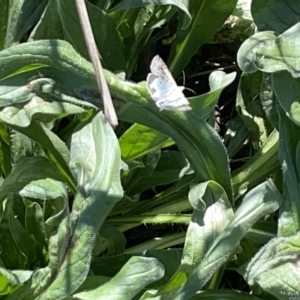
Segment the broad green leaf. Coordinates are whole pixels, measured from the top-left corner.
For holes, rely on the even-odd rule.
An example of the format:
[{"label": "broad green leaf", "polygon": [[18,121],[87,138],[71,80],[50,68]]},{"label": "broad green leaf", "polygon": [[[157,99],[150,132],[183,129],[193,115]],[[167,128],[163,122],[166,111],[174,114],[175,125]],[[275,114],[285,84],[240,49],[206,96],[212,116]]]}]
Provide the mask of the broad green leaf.
[{"label": "broad green leaf", "polygon": [[72,190],[75,190],[75,185],[73,177],[67,165],[69,158],[69,151],[65,144],[51,131],[35,119],[40,119],[47,122],[51,121],[68,114],[77,113],[84,113],[83,109],[68,103],[59,103],[55,102],[49,103],[38,97],[33,97],[33,99],[22,108],[24,109],[18,109],[14,107],[7,107],[0,112],[0,120],[10,127],[22,133],[38,143],[42,146],[45,153],[54,164],[61,175],[65,180]]},{"label": "broad green leaf", "polygon": [[125,248],[126,240],[126,239],[122,233],[116,228],[112,226],[108,225],[103,225],[105,226],[102,226],[99,232],[100,236],[105,239],[108,245],[106,254],[107,256],[111,256],[123,253]]},{"label": "broad green leaf", "polygon": [[[204,258],[191,275],[187,279],[185,283],[178,288],[161,295],[154,297],[154,299],[168,299],[172,297],[177,300],[182,299],[188,299],[204,286],[215,271],[219,268],[226,262],[236,249],[240,241],[245,235],[248,229],[257,221],[264,216],[278,210],[281,200],[281,195],[276,188],[273,183],[269,180],[257,186],[246,195],[231,221],[215,240],[210,248],[205,254]],[[167,296],[168,298],[163,298]]]},{"label": "broad green leaf", "polygon": [[25,283],[20,287],[12,294],[6,299],[10,300],[21,300],[34,299],[38,297],[44,290],[46,285],[47,286],[51,281],[51,269],[48,267],[44,268],[38,269],[34,271],[29,279],[25,281]]},{"label": "broad green leaf", "polygon": [[106,217],[115,204],[122,196],[122,189],[120,183],[120,152],[117,140],[113,131],[109,124],[106,123],[103,115],[97,114],[91,122],[80,128],[72,135],[71,150],[71,159],[74,170],[77,169],[79,187],[76,196],[70,216],[67,216],[60,226],[57,233],[50,242],[49,248],[51,253],[50,260],[50,267],[58,273],[50,286],[46,287],[41,299],[64,297],[72,293],[82,284],[86,277],[89,270],[89,266],[94,245],[95,236]]},{"label": "broad green leaf", "polygon": [[182,288],[182,295],[191,295],[191,290],[197,291],[197,287],[203,287],[203,286],[209,278],[208,278],[207,274],[211,274],[227,260],[236,248],[239,242],[246,233],[249,228],[262,217],[275,211],[279,208],[281,201],[281,195],[271,181],[266,181],[256,187],[247,194],[238,209],[235,213],[233,218],[226,228],[222,231],[206,254],[198,268],[188,279]]},{"label": "broad green leaf", "polygon": [[25,199],[24,201],[26,206],[25,219],[25,226],[26,230],[30,237],[34,240],[35,248],[35,255],[36,257],[34,262],[34,266],[40,267],[46,265],[47,259],[46,249],[47,247],[46,242],[47,236],[46,238],[46,233],[43,212],[41,207],[39,204]]},{"label": "broad green leaf", "polygon": [[271,75],[267,73],[263,73],[263,78],[260,95],[262,106],[270,122],[274,128],[279,129],[279,117],[277,111],[277,100],[274,91],[272,87],[271,79]]},{"label": "broad green leaf", "polygon": [[34,180],[33,180],[29,183],[20,191],[20,195],[23,197],[43,200],[56,199],[62,197],[66,200],[67,200],[67,192],[64,185],[63,185],[61,181],[57,181],[50,178],[44,178],[46,179]]},{"label": "broad green leaf", "polygon": [[231,119],[227,127],[226,133],[223,142],[227,150],[227,151],[229,158],[232,158],[240,149],[247,138],[248,138],[249,134],[248,130],[240,116],[239,115],[234,118]]},{"label": "broad green leaf", "polygon": [[63,40],[64,38],[64,33],[61,21],[60,22],[60,17],[57,10],[57,1],[48,1],[47,5],[44,12],[39,21],[36,25],[35,27],[30,34],[28,41],[31,41],[45,39],[59,39]]},{"label": "broad green leaf", "polygon": [[138,257],[132,257],[123,267],[118,274],[109,281],[95,290],[84,292],[79,293],[74,295],[75,298],[83,300],[98,299],[111,299],[118,300],[116,299],[124,300],[131,299],[141,291],[145,287],[150,283],[155,281],[163,277],[164,273],[164,269],[162,264],[158,260],[154,258]]},{"label": "broad green leaf", "polygon": [[223,188],[219,185],[212,181],[204,182],[192,187],[189,193],[189,200],[194,208],[190,224],[189,224],[182,256],[181,263],[176,273],[163,290],[165,291],[174,289],[186,281],[189,276],[199,265],[203,259],[206,253],[214,241],[222,232],[229,222],[233,217],[233,212],[232,207]]},{"label": "broad green leaf", "polygon": [[12,2],[10,6],[9,13],[9,18],[7,26],[6,33],[5,48],[11,47],[13,45],[20,42],[26,32],[38,21],[42,14],[48,1],[44,0],[40,1],[41,0],[18,0]]},{"label": "broad green leaf", "polygon": [[298,233],[288,237],[277,237],[272,240],[260,250],[250,262],[244,275],[246,280],[256,293],[260,293],[261,289],[279,299],[291,299],[291,297],[299,297],[300,289],[298,258],[300,254],[300,245],[299,240],[300,234]]},{"label": "broad green leaf", "polygon": [[124,133],[123,133],[119,140],[123,160],[133,160],[138,158],[150,152],[160,149],[160,148],[170,146],[173,141],[166,136],[157,131],[145,126],[138,124],[134,124]]},{"label": "broad green leaf", "polygon": [[[67,95],[62,92],[62,87],[59,82],[47,77],[43,77],[41,73],[37,76],[36,68],[44,67],[44,64],[36,64],[34,68],[29,66],[19,69],[18,71],[1,81],[0,94],[0,107],[9,106],[27,102],[24,106],[30,117],[34,117],[44,122],[50,122],[69,114],[78,114],[86,111],[82,107],[96,109],[96,106],[89,102],[78,99]],[[52,77],[51,68],[47,68],[43,69],[43,73],[48,73]],[[48,112],[43,114],[43,111]]]},{"label": "broad green leaf", "polygon": [[[77,289],[75,293],[84,292],[95,289],[109,281],[110,279],[109,277],[101,276],[96,276],[92,275],[94,276],[88,276],[81,286]],[[67,300],[71,300],[75,298],[72,297],[68,297],[63,299]]]},{"label": "broad green leaf", "polygon": [[169,61],[170,63],[170,69],[176,76],[180,73],[188,63],[190,59],[203,44],[221,27],[225,20],[229,17],[236,5],[237,0],[216,0],[212,1],[208,0],[190,0],[190,10],[192,17],[192,22],[189,28],[185,27],[177,31],[176,39],[173,42]]},{"label": "broad green leaf", "polygon": [[0,296],[9,295],[15,291],[20,285],[28,279],[29,279],[31,274],[32,274],[32,271],[20,270],[9,271],[1,267],[0,268]]},{"label": "broad green leaf", "polygon": [[[87,9],[89,14],[89,17],[96,43],[102,58],[102,63],[105,68],[115,71],[125,70],[125,64],[123,56],[123,45],[116,31],[115,26],[108,16],[104,11],[88,2],[86,2]],[[70,42],[83,57],[89,60],[89,57],[78,16],[76,6],[74,0],[56,0],[57,4],[58,13],[61,19],[61,23],[63,24],[64,33],[66,40]]]},{"label": "broad green leaf", "polygon": [[204,120],[208,117],[210,113],[212,113],[218,100],[220,95],[224,88],[231,84],[234,80],[236,76],[236,71],[228,74],[222,71],[213,71],[209,76],[209,81],[210,91],[207,93],[193,97],[190,97],[189,100],[191,106],[198,116]]},{"label": "broad green leaf", "polygon": [[297,2],[288,0],[263,0],[265,1],[257,0],[252,0],[251,11],[255,24],[258,28],[259,31],[271,30],[276,32],[281,33],[285,31],[290,27],[299,22],[299,18],[300,8]]},{"label": "broad green leaf", "polygon": [[283,182],[284,188],[283,195],[284,201],[280,209],[279,226],[278,230],[279,236],[287,236],[298,233],[300,226],[300,205],[298,200],[300,196],[299,176],[296,165],[297,150],[299,146],[299,139],[297,138],[300,134],[300,127],[290,120],[282,109],[278,108],[280,119],[280,125],[279,130],[280,136],[279,153],[279,157],[281,164],[283,176]]},{"label": "broad green leaf", "polygon": [[258,150],[263,142],[264,143],[269,134],[273,129],[267,122],[260,98],[257,96],[259,95],[262,81],[262,77],[260,72],[253,73],[243,73],[240,80],[238,88],[237,96],[236,105],[237,110],[244,122],[249,131],[251,141],[254,149]]},{"label": "broad green leaf", "polygon": [[152,286],[161,286],[162,284],[166,284],[171,278],[176,271],[180,264],[180,261],[182,253],[182,249],[180,248],[171,248],[167,249],[164,249],[160,250],[154,249],[150,249],[145,252],[145,256],[155,258],[159,260],[159,262],[163,264],[165,271],[165,273],[163,277],[157,282],[152,283],[148,288]]},{"label": "broad green leaf", "polygon": [[[38,180],[44,178],[52,178],[57,180],[61,180],[61,179],[53,167],[46,158],[42,157],[23,157],[18,163],[13,170],[5,180],[0,188],[0,199],[3,201],[8,194],[20,194],[25,187],[32,181]],[[31,194],[27,193],[24,195],[30,196],[35,197]]]},{"label": "broad green leaf", "polygon": [[168,282],[176,271],[179,266],[182,253],[182,248],[171,248],[169,249],[151,249],[144,252],[137,252],[126,254],[125,253],[110,257],[98,257],[93,260],[91,265],[91,269],[95,275],[112,277],[116,275],[129,259],[133,256],[143,256],[151,258],[156,258],[159,262],[163,264],[165,271],[164,277],[158,281],[151,284],[151,286],[159,286]]},{"label": "broad green leaf", "polygon": [[[96,103],[97,106],[101,106],[101,101],[99,101],[99,94],[97,90],[94,71],[92,65],[77,53],[71,45],[65,41],[55,40],[42,40],[18,45],[0,52],[0,64],[7,66],[4,68],[0,68],[0,79],[17,74],[39,68],[44,78],[48,77],[49,84],[54,82],[54,86],[50,84],[51,88],[46,90],[52,97],[58,100],[85,107],[96,107],[90,103]],[[147,104],[146,96],[146,85],[136,85],[130,82],[124,81],[117,76],[108,71],[104,70],[104,74],[112,95],[117,98],[133,103]],[[120,102],[115,103],[117,110],[127,109],[131,106]],[[16,82],[16,86],[25,85],[28,81],[28,76],[22,79],[23,84]],[[76,98],[80,98],[86,101],[80,101]],[[35,76],[39,75],[36,71]],[[40,81],[34,81],[35,84]],[[53,93],[50,91],[54,88]]]},{"label": "broad green leaf", "polygon": [[188,9],[189,5],[189,1],[187,0],[139,0],[129,1],[123,0],[117,5],[113,8],[113,11],[127,9],[146,6],[149,5],[173,5],[177,7],[185,14],[183,18],[183,23],[182,28],[185,29],[190,25],[191,21],[191,16]]},{"label": "broad green leaf", "polygon": [[[300,89],[300,84],[298,79],[292,78],[288,72],[279,72],[272,75],[272,88],[275,93],[277,99],[279,104],[291,121],[300,126],[300,116],[299,112],[300,108],[300,101],[298,96]],[[287,95],[287,90],[288,92],[288,98]]]},{"label": "broad green leaf", "polygon": [[237,57],[238,63],[241,69],[246,72],[254,72],[258,70],[265,72],[271,73],[286,70],[295,78],[299,78],[300,62],[299,58],[300,36],[300,23],[297,23],[277,37],[274,32],[266,31],[255,34],[243,43],[238,52]]},{"label": "broad green leaf", "polygon": [[[45,178],[47,179],[34,180],[29,183],[20,191],[20,195],[24,197],[34,199],[47,201],[52,200],[54,205],[52,213],[47,219],[45,223],[48,225],[58,226],[62,220],[66,215],[69,211],[68,204],[68,197],[66,189],[62,182],[49,178]],[[31,207],[31,203],[28,203],[27,208]],[[43,214],[46,215],[46,212]],[[38,207],[35,209],[39,209]]]},{"label": "broad green leaf", "polygon": [[[96,275],[110,277],[108,278],[115,276],[121,269],[132,256],[137,255],[135,254],[123,254],[125,253],[114,256],[108,257],[96,257],[96,258],[92,260],[91,267],[92,272]],[[142,253],[138,254],[142,256]]]}]

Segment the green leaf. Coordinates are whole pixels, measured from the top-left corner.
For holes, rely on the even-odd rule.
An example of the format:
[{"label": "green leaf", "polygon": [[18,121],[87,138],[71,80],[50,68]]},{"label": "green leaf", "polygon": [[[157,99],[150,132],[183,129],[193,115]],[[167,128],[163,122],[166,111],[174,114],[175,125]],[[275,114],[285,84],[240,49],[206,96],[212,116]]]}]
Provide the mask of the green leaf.
[{"label": "green leaf", "polygon": [[[198,184],[192,187],[189,193],[189,200],[194,208],[191,220],[188,229],[181,261],[181,263],[176,273],[163,290],[165,291],[174,289],[184,283],[186,280],[201,263],[206,253],[214,241],[222,232],[233,217],[233,212],[232,207],[224,190],[221,186],[212,181]],[[200,235],[202,239],[198,239]],[[198,204],[201,200],[201,205]]]},{"label": "green leaf", "polygon": [[198,116],[204,120],[208,118],[209,114],[213,112],[216,105],[219,99],[220,95],[224,88],[231,84],[234,80],[236,76],[236,71],[228,74],[222,71],[213,71],[209,76],[209,81],[210,91],[204,94],[189,98],[189,101],[194,112],[196,112]]},{"label": "green leaf", "polygon": [[[59,245],[57,253],[50,258],[52,268],[57,268],[58,274],[41,299],[47,299],[47,297],[52,297],[65,296],[73,292],[80,286],[87,276],[93,248],[95,236],[106,217],[114,205],[122,196],[122,189],[120,185],[120,153],[116,137],[110,125],[106,123],[103,115],[98,114],[92,121],[72,135],[71,150],[71,159],[73,166],[77,168],[79,179],[79,188],[73,206],[71,216],[66,218],[59,228],[57,235],[52,242],[52,247],[57,247],[54,240],[58,239]],[[70,227],[71,232],[68,232]]]},{"label": "green leaf", "polygon": [[108,282],[96,289],[91,291],[83,292],[74,295],[75,298],[83,300],[98,299],[118,299],[122,300],[131,299],[141,291],[145,287],[150,283],[155,281],[163,277],[164,273],[164,269],[162,264],[158,260],[154,258],[136,257],[132,257],[123,267],[116,276],[115,276]]},{"label": "green leaf", "polygon": [[290,27],[299,22],[299,17],[300,9],[298,3],[293,1],[285,0],[266,0],[262,1],[258,0],[252,0],[251,11],[255,24],[258,28],[259,31],[271,30],[276,32],[281,33],[285,31]]},{"label": "green leaf", "polygon": [[45,266],[47,261],[46,250],[47,245],[46,244],[46,233],[43,212],[41,206],[37,203],[32,202],[28,200],[24,200],[26,206],[25,217],[25,222],[26,230],[30,237],[34,240],[35,248],[35,252],[36,258],[34,262],[34,266]]},{"label": "green leaf", "polygon": [[202,261],[187,279],[185,283],[179,287],[154,298],[157,299],[164,299],[164,296],[172,297],[176,299],[188,299],[205,285],[215,271],[223,265],[229,258],[235,250],[239,242],[245,235],[248,229],[257,221],[264,216],[278,210],[281,200],[281,195],[271,181],[266,181],[255,188],[248,193],[243,200],[243,202],[235,213],[233,219],[214,241],[212,245],[205,254],[205,255]]},{"label": "green leaf", "polygon": [[20,285],[28,279],[29,279],[32,273],[32,271],[28,271],[24,270],[20,271],[20,270],[9,271],[1,267],[0,268],[0,296],[12,294]]},{"label": "green leaf", "polygon": [[246,280],[252,287],[256,293],[260,293],[261,289],[279,299],[288,299],[292,297],[299,297],[300,289],[298,266],[298,259],[300,252],[299,233],[285,238],[275,238],[260,250],[250,262],[244,275]]},{"label": "green leaf", "polygon": [[28,184],[20,191],[20,195],[24,197],[43,200],[56,199],[62,197],[66,200],[67,200],[67,192],[62,182],[58,181],[48,178],[45,179],[37,180],[32,181]]},{"label": "green leaf", "polygon": [[[109,277],[101,276],[88,276],[84,282],[78,289],[76,292],[76,293],[89,291],[89,290],[93,290],[104,284],[111,279]],[[68,297],[63,299],[67,300],[72,300],[75,298],[71,297]]]},{"label": "green leaf", "polygon": [[42,14],[48,1],[44,0],[40,1],[41,0],[18,0],[11,3],[9,11],[9,18],[6,31],[6,35],[5,48],[11,47],[13,45],[20,42],[26,32],[38,21]]},{"label": "green leaf", "polygon": [[300,205],[298,200],[300,196],[299,176],[296,165],[297,152],[299,145],[299,140],[294,137],[300,135],[300,127],[298,126],[288,118],[283,110],[279,108],[278,110],[280,118],[280,125],[279,130],[280,136],[279,153],[279,157],[281,164],[283,176],[283,183],[284,187],[283,196],[285,200],[280,208],[279,226],[278,230],[279,236],[288,236],[297,233],[300,227]]},{"label": "green leaf", "polygon": [[[280,72],[272,75],[272,88],[274,91],[279,104],[291,121],[300,126],[300,116],[299,112],[300,108],[300,101],[298,95],[300,88],[300,84],[298,79],[292,78],[288,72]],[[288,90],[288,97],[286,96]]]},{"label": "green leaf", "polygon": [[125,160],[133,160],[138,158],[150,152],[155,151],[163,147],[169,146],[173,143],[171,139],[157,131],[146,126],[138,124],[133,124],[119,139],[120,149],[121,147],[122,158]]},{"label": "green leaf", "polygon": [[253,73],[243,73],[240,80],[238,88],[236,106],[238,112],[243,120],[249,131],[251,141],[254,149],[258,150],[260,146],[267,138],[269,134],[273,129],[267,122],[260,98],[256,96],[260,93],[262,81],[262,77],[260,72],[252,74]]},{"label": "green leaf", "polygon": [[[4,68],[0,68],[0,79],[24,72],[39,68],[42,73],[43,77],[50,77],[45,80],[46,93],[53,99],[85,107],[96,108],[90,103],[96,103],[96,105],[101,107],[101,101],[99,101],[99,95],[96,84],[94,71],[92,65],[76,52],[70,44],[64,41],[56,40],[42,40],[18,45],[0,52],[0,64],[7,66]],[[117,76],[108,71],[104,70],[104,74],[111,92],[113,96],[130,102],[146,104],[146,87],[144,84],[142,88],[143,95],[141,94],[140,87],[141,86],[122,80]],[[25,90],[32,73],[27,76],[22,78],[22,82],[25,87]],[[117,102],[115,104],[118,110],[122,109],[123,103]],[[38,87],[39,80],[33,81],[34,86]],[[20,87],[19,81],[13,83]],[[9,82],[6,86],[11,86],[13,82]],[[86,101],[80,101],[76,98],[84,99]],[[36,71],[35,76],[39,75]],[[21,92],[18,97],[21,97]]]},{"label": "green leaf", "polygon": [[254,72],[258,70],[265,72],[271,73],[286,70],[295,78],[299,77],[300,62],[299,58],[300,36],[300,23],[297,23],[286,31],[277,37],[274,32],[268,31],[261,32],[254,35],[244,42],[238,51],[237,58],[238,63],[241,69],[246,72]]},{"label": "green leaf", "polygon": [[[42,157],[23,157],[17,164],[14,169],[5,180],[0,188],[0,198],[1,200],[5,199],[8,194],[20,194],[23,189],[32,181],[38,180],[42,178],[52,178],[57,180],[61,179],[53,167],[46,158]],[[31,194],[26,193],[25,195],[35,197]],[[43,198],[42,194],[40,199]],[[38,191],[41,193],[43,191]],[[30,172],[27,171],[30,170]]]},{"label": "green leaf", "polygon": [[67,165],[69,158],[69,151],[65,144],[50,130],[41,123],[34,119],[41,114],[44,114],[44,117],[50,119],[54,119],[60,114],[68,114],[65,112],[73,113],[78,112],[80,113],[84,110],[80,109],[78,111],[76,106],[65,103],[67,106],[58,104],[58,103],[45,104],[43,100],[34,98],[31,102],[24,106],[24,109],[19,110],[13,107],[9,107],[0,112],[0,120],[10,127],[22,133],[38,143],[42,146],[45,153],[54,164],[61,175],[73,191],[75,190],[75,185],[73,177]]},{"label": "green leaf", "polygon": [[105,225],[100,229],[99,234],[100,236],[105,239],[108,244],[106,255],[109,256],[116,255],[124,252],[126,241],[126,239],[122,233],[116,228],[110,225]]},{"label": "green leaf", "polygon": [[176,38],[173,42],[169,61],[170,63],[170,69],[175,76],[179,74],[189,62],[191,58],[202,45],[223,25],[224,21],[228,18],[235,7],[238,0],[216,0],[212,1],[208,0],[190,0],[190,10],[192,17],[192,22],[190,27],[185,26],[177,32]]},{"label": "green leaf", "polygon": [[46,286],[50,283],[51,279],[51,269],[48,267],[40,269],[39,269],[33,272],[30,278],[20,287],[11,295],[6,299],[11,300],[24,300],[37,298],[44,291],[45,287]]},{"label": "green leaf", "polygon": [[249,134],[248,130],[240,116],[239,115],[231,119],[228,125],[224,140],[224,144],[227,150],[229,158],[232,158],[240,149],[247,138],[248,138]]},{"label": "green leaf", "polygon": [[60,17],[57,11],[57,1],[48,1],[47,5],[44,12],[39,21],[36,25],[35,27],[30,34],[29,41],[39,40],[44,39],[59,39],[63,40],[64,38],[64,33]]},{"label": "green leaf", "polygon": [[[48,179],[43,179],[32,181],[28,184],[20,191],[20,195],[24,197],[29,198],[46,201],[53,200],[54,205],[52,214],[48,218],[46,221],[46,225],[58,226],[62,220],[66,215],[69,211],[68,204],[68,197],[66,189],[62,182],[54,180],[50,178],[46,178]],[[31,207],[31,202],[30,200],[27,207]],[[25,203],[26,206],[26,200]]]},{"label": "green leaf", "polygon": [[187,0],[141,0],[125,1],[123,0],[117,5],[113,8],[113,11],[127,9],[146,6],[149,5],[173,5],[179,8],[185,14],[183,18],[183,23],[182,28],[185,29],[190,25],[191,21],[191,16],[188,9],[189,5],[189,1]]}]

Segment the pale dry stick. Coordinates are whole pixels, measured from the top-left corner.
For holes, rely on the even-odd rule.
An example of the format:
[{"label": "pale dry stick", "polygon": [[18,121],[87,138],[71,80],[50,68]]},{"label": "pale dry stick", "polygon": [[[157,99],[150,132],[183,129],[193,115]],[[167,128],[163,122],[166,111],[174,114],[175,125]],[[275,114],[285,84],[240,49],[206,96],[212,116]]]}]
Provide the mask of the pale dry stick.
[{"label": "pale dry stick", "polygon": [[84,0],[75,0],[76,5],[79,18],[89,55],[95,71],[97,84],[99,90],[103,101],[104,110],[104,114],[107,119],[113,128],[118,125],[118,119],[115,111],[110,93],[105,79],[102,66],[99,57],[100,56],[96,45],[92,30]]}]

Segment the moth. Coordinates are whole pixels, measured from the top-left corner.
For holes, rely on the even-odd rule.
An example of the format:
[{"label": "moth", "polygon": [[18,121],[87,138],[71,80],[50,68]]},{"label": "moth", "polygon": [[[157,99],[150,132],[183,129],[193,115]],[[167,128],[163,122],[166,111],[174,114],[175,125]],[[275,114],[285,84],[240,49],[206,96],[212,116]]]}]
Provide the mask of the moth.
[{"label": "moth", "polygon": [[175,81],[171,73],[166,65],[162,59],[157,55],[152,59],[150,67],[151,73],[148,74],[147,79],[147,86],[149,93],[156,104],[161,110],[170,110],[174,109],[184,111],[191,110],[189,102],[183,94],[184,86],[178,86]]}]

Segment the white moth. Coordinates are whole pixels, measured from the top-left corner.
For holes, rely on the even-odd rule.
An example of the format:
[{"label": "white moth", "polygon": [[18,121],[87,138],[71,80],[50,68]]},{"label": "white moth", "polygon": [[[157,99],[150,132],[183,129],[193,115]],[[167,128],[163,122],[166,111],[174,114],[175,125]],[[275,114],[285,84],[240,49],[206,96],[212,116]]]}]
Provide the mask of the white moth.
[{"label": "white moth", "polygon": [[152,98],[160,109],[161,110],[168,110],[175,109],[184,111],[191,110],[190,104],[186,98],[183,93],[184,87],[182,86],[178,86],[168,68],[161,58],[157,54],[152,60],[150,67],[151,71],[147,77],[147,84],[148,90]]}]

